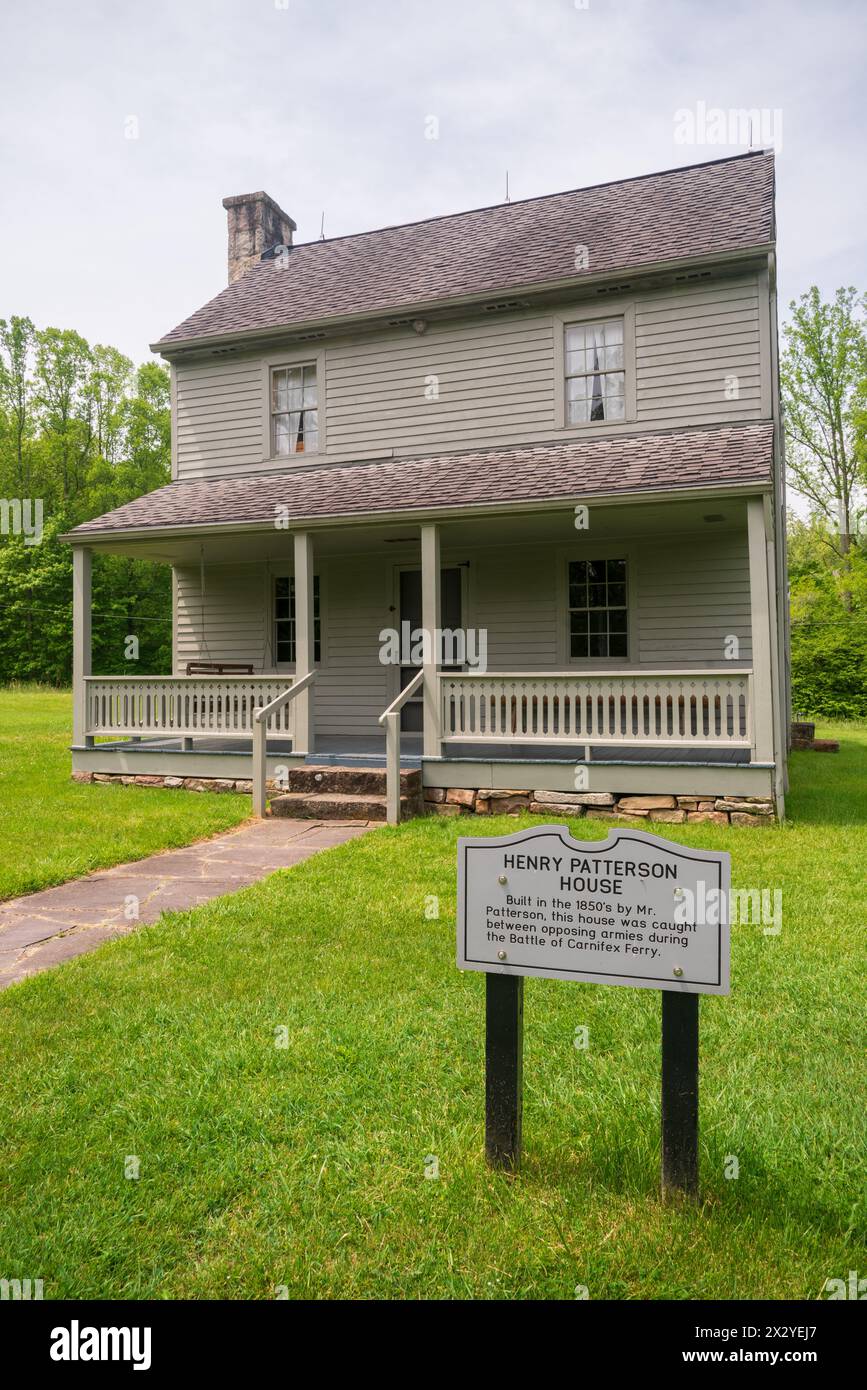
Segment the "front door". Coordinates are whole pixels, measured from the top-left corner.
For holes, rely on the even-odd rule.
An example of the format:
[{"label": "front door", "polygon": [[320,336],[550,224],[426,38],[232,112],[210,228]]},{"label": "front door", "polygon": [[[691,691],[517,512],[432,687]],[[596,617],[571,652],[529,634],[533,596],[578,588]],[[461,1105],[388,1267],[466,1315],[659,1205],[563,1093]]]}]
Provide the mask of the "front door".
[{"label": "front door", "polygon": [[[422,586],[420,569],[401,569],[399,576],[399,631],[403,633],[403,623],[408,622],[412,633],[422,628]],[[462,570],[458,567],[442,568],[440,574],[441,596],[441,628],[455,630],[462,628]],[[401,709],[401,731],[419,733],[423,731],[423,700],[420,689]],[[417,673],[420,663],[400,668],[400,690],[404,689]],[[450,662],[449,669],[461,669]]]}]

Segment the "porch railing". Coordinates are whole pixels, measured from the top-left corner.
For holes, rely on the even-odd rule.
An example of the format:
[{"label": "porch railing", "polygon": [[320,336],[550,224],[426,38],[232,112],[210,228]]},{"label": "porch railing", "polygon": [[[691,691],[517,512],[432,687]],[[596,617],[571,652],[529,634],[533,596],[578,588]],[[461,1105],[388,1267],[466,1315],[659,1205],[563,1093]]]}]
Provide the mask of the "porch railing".
[{"label": "porch railing", "polygon": [[253,814],[261,819],[266,813],[267,791],[267,763],[266,748],[267,734],[277,720],[286,719],[296,700],[314,681],[317,673],[313,670],[283,690],[268,704],[254,711],[252,758],[252,790]]},{"label": "porch railing", "polygon": [[416,692],[422,683],[424,672],[421,668],[379,718],[379,725],[385,728],[386,740],[386,816],[388,824],[398,824],[400,820],[401,762],[400,747],[400,713],[404,705]]},{"label": "porch railing", "polygon": [[[219,738],[253,736],[255,712],[270,704],[294,683],[290,675],[271,676],[174,677],[85,677],[85,732],[88,737],[99,736],[135,737],[146,735],[204,736]],[[293,736],[293,708],[291,702],[276,711],[268,722],[271,734],[289,738]]]},{"label": "porch railing", "polygon": [[439,675],[442,742],[536,743],[558,741],[564,743],[656,746],[751,747],[753,743],[752,671],[741,668],[729,672],[717,670],[491,674],[464,673]]}]

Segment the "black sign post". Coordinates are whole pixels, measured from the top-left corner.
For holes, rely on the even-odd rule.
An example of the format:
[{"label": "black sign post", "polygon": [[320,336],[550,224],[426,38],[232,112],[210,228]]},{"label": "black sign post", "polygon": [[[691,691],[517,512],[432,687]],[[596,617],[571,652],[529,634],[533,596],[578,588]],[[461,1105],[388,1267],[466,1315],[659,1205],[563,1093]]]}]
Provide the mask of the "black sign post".
[{"label": "black sign post", "polygon": [[523,1049],[523,1011],[524,977],[487,974],[486,979],[486,1083],[485,1138],[486,1157],[491,1166],[515,1170],[519,1167],[521,1152],[523,1085],[522,1071]]},{"label": "black sign post", "polygon": [[680,1192],[692,1197],[698,1193],[698,1159],[699,995],[662,991],[661,1088],[661,1177],[663,1198]]}]

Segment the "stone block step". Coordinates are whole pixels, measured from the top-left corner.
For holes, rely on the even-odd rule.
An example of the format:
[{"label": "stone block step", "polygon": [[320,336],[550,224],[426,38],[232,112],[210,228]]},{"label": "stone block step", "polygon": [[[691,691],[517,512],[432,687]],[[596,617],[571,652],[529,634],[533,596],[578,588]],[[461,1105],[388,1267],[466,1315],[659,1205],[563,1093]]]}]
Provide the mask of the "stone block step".
[{"label": "stone block step", "polygon": [[[290,792],[272,798],[270,805],[272,816],[332,820],[387,821],[387,803],[385,795],[369,794],[348,794],[336,792],[320,792],[313,794],[301,792]],[[415,796],[401,796],[401,819],[408,819],[421,813],[421,800]]]},{"label": "stone block step", "polygon": [[[310,795],[323,793],[356,796],[386,796],[386,772],[384,768],[372,768],[341,766],[315,766],[306,765],[288,768],[286,792]],[[405,796],[421,796],[421,772],[417,769],[401,769],[401,794]]]}]

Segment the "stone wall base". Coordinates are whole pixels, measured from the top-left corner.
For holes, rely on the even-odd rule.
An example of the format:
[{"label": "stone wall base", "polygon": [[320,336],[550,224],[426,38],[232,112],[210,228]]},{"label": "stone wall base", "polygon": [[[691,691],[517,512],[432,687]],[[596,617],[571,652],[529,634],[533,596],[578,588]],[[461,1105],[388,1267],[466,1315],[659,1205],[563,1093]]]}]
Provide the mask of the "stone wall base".
[{"label": "stone wall base", "polygon": [[769,798],[735,796],[719,797],[680,795],[635,795],[600,792],[561,792],[542,790],[513,790],[424,788],[426,813],[455,816],[463,814],[496,815],[527,813],[542,815],[552,820],[558,817],[603,819],[626,818],[673,824],[690,822],[765,827],[776,822],[775,802]]},{"label": "stone wall base", "polygon": [[[124,785],[133,785],[171,789],[182,789],[200,792],[230,792],[252,795],[252,780],[197,778],[143,774],[100,773],[85,771],[74,771],[71,778],[75,781],[85,783],[105,783],[118,782]],[[280,790],[276,783],[270,780],[266,783],[268,790]]]},{"label": "stone wall base", "polygon": [[[454,816],[465,814],[496,815],[531,813],[554,819],[558,817],[603,819],[626,818],[673,824],[691,822],[766,827],[776,822],[775,802],[769,798],[734,796],[720,797],[653,794],[632,795],[602,792],[562,792],[543,790],[501,790],[427,787],[424,791],[424,808],[427,813]],[[252,781],[242,780],[76,771],[71,774],[74,781],[86,783],[111,783],[204,792],[230,792],[252,795]],[[269,778],[267,785],[268,791],[286,790]]]}]

